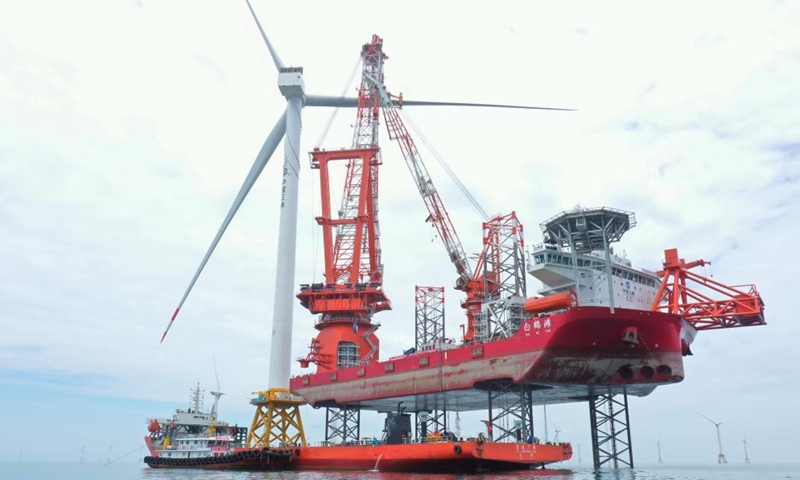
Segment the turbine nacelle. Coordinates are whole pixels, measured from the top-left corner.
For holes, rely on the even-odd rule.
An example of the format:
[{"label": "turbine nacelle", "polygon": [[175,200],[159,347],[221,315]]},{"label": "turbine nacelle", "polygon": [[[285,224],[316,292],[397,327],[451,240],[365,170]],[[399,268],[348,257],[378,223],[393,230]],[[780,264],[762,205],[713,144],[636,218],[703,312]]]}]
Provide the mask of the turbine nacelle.
[{"label": "turbine nacelle", "polygon": [[216,398],[215,399],[212,405],[211,412],[210,411],[211,414],[216,416],[216,415],[218,411],[218,406],[221,395],[225,395],[225,393],[218,391],[210,391],[211,395],[212,395]]},{"label": "turbine nacelle", "polygon": [[278,86],[281,93],[287,99],[295,97],[305,98],[305,90],[303,78],[303,67],[284,67],[279,69],[278,82]]}]

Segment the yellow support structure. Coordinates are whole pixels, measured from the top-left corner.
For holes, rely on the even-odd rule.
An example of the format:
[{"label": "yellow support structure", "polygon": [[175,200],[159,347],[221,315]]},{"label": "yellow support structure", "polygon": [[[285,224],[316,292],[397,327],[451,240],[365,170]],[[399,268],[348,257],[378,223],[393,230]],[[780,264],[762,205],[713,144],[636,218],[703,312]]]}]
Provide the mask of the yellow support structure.
[{"label": "yellow support structure", "polygon": [[299,406],[307,404],[302,397],[292,394],[289,389],[277,388],[265,391],[253,392],[256,397],[249,402],[257,407],[248,435],[247,444],[251,447],[263,448],[273,446],[306,446],[306,441]]}]

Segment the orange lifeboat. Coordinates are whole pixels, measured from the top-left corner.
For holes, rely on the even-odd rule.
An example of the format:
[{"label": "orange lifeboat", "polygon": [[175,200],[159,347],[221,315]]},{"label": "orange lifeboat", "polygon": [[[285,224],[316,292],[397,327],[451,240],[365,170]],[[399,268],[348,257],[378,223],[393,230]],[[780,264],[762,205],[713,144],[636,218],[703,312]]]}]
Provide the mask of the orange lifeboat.
[{"label": "orange lifeboat", "polygon": [[573,296],[567,293],[560,293],[543,297],[535,297],[527,299],[523,307],[524,311],[531,314],[537,314],[543,312],[561,309],[567,309],[573,306]]},{"label": "orange lifeboat", "polygon": [[159,431],[160,427],[159,423],[154,419],[155,420],[151,420],[148,426],[148,430],[150,433],[154,433]]}]

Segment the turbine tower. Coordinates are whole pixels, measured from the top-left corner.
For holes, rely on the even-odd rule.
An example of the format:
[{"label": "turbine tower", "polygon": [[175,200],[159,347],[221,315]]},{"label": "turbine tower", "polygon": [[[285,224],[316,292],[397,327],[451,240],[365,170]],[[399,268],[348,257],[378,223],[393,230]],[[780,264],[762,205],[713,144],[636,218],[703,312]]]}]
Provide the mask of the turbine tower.
[{"label": "turbine tower", "polygon": [[[358,98],[310,95],[305,92],[302,67],[285,67],[261,25],[249,0],[245,1],[278,72],[278,89],[286,100],[286,107],[267,137],[231,206],[173,314],[161,338],[162,343],[191,291],[230,223],[279,144],[284,140],[284,153],[276,266],[275,289],[268,383],[268,390],[255,392],[251,403],[257,407],[246,442],[252,447],[264,447],[276,444],[288,444],[306,445],[299,406],[305,403],[302,397],[292,394],[289,388],[294,294],[299,173],[300,169],[299,159],[302,110],[306,106],[327,107],[359,107]],[[431,101],[403,100],[402,106],[455,106],[498,107],[543,110],[572,110],[557,108]]]},{"label": "turbine tower", "polygon": [[709,418],[701,414],[699,415],[704,418],[710,422],[715,425],[716,429],[718,444],[719,449],[718,458],[718,463],[720,464],[727,463],[727,460],[725,456],[722,451],[721,439],[720,426],[722,422],[715,422]]}]

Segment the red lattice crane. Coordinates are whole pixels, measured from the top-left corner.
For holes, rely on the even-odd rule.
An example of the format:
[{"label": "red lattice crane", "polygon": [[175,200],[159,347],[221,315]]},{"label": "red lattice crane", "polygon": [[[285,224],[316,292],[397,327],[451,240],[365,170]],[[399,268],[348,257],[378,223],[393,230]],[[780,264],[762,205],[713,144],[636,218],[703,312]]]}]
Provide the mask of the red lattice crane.
[{"label": "red lattice crane", "polygon": [[[711,263],[703,260],[687,262],[679,257],[677,249],[667,249],[665,253],[664,269],[657,272],[658,276],[663,277],[651,310],[681,315],[698,330],[704,330],[748,326],[765,325],[764,304],[754,285],[729,286],[690,271],[693,268]],[[717,300],[711,297],[721,297],[725,299]]]},{"label": "red lattice crane", "polygon": [[[325,282],[301,285],[301,291],[297,296],[303,306],[312,313],[321,314],[315,326],[321,332],[312,340],[307,357],[298,360],[304,368],[314,362],[320,370],[332,370],[376,361],[379,355],[379,341],[374,333],[380,324],[372,324],[373,314],[392,308],[382,288],[383,270],[379,240],[378,205],[379,167],[382,163],[378,146],[380,95],[373,79],[383,80],[383,62],[386,58],[381,49],[383,40],[375,34],[370,42],[362,47],[363,70],[357,103],[357,114],[352,149],[330,150],[315,149],[311,153],[311,168],[320,170],[321,198],[321,215],[315,219],[322,228],[325,271]],[[344,191],[336,219],[332,214],[330,184],[330,169],[335,161],[347,161]]]}]

